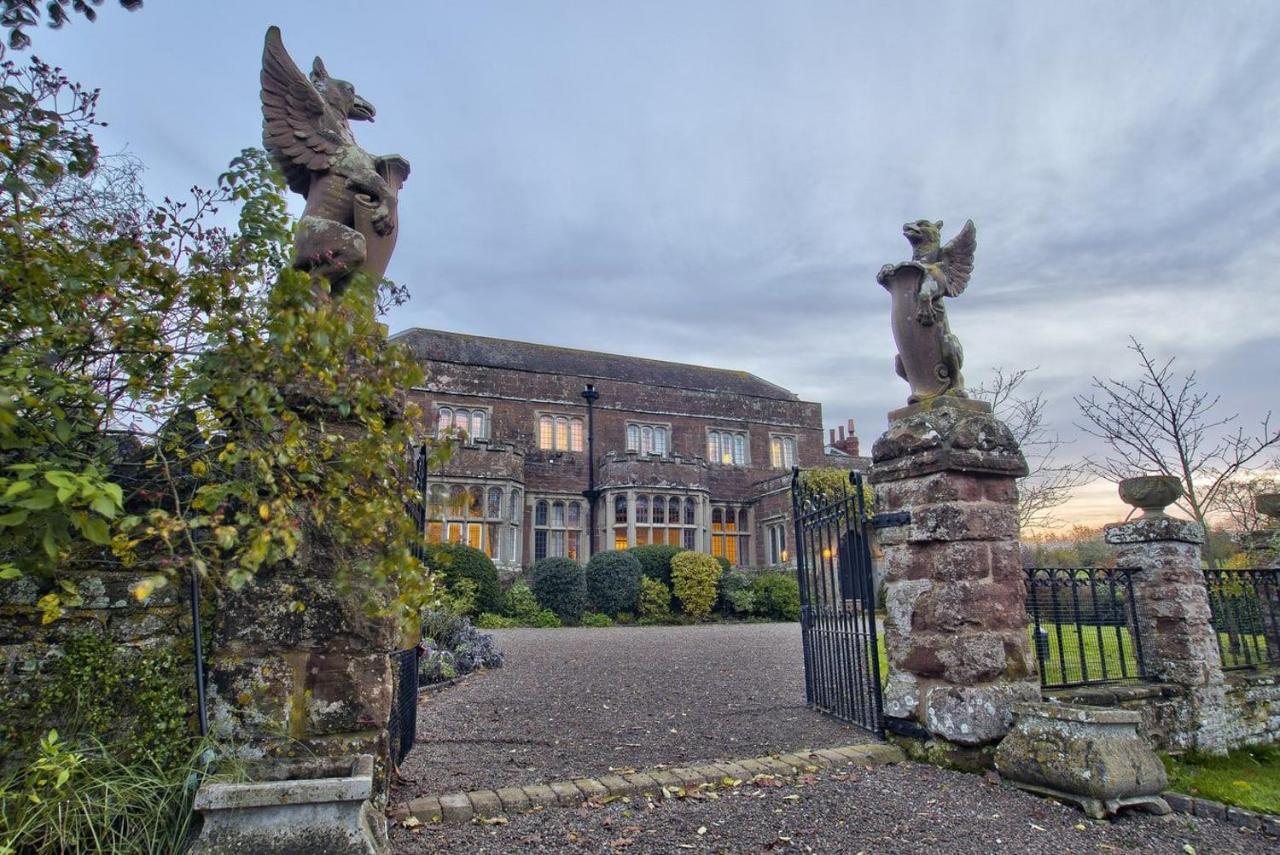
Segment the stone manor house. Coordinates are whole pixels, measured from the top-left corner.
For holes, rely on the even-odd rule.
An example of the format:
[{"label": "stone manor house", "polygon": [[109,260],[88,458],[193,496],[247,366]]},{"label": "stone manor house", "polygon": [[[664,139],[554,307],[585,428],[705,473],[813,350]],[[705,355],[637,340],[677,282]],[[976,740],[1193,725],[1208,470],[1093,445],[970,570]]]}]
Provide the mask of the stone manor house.
[{"label": "stone manor house", "polygon": [[857,438],[843,436],[824,449],[821,407],[750,373],[416,328],[393,337],[410,348],[427,371],[427,385],[411,393],[433,423],[426,430],[458,439],[457,449],[442,471],[428,472],[428,540],[464,542],[483,550],[507,573],[546,557],[558,556],[584,561],[594,552],[648,544],[668,544],[721,556],[734,565],[759,567],[786,564],[791,558],[793,534],[789,490],[792,466],[851,465],[857,460]]}]

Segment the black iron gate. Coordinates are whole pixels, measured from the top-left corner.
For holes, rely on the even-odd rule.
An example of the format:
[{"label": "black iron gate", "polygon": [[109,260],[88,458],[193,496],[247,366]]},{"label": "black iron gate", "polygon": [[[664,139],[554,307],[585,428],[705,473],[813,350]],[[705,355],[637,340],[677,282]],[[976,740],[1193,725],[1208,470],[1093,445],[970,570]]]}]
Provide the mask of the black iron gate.
[{"label": "black iron gate", "polygon": [[416,718],[418,695],[418,651],[416,647],[390,653],[393,682],[392,706],[388,726],[390,755],[395,766],[399,766],[415,744],[416,734]]},{"label": "black iron gate", "polygon": [[801,622],[807,704],[816,709],[881,735],[883,722],[873,576],[861,475],[851,472],[848,483],[805,486],[798,469],[793,470],[792,486],[797,572],[801,598]]}]

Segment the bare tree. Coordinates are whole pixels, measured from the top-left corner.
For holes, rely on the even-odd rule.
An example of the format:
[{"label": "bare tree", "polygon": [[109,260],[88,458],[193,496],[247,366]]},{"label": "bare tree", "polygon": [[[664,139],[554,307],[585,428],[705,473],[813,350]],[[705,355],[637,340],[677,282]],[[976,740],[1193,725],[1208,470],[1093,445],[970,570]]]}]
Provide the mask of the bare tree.
[{"label": "bare tree", "polygon": [[1020,392],[1028,376],[1036,369],[1006,370],[998,367],[991,382],[970,390],[971,395],[992,405],[995,415],[1008,426],[1018,441],[1028,462],[1030,473],[1019,481],[1019,526],[1022,531],[1038,528],[1048,528],[1061,523],[1052,512],[1068,500],[1073,490],[1090,479],[1079,463],[1063,462],[1059,457],[1065,441],[1045,423],[1046,402],[1041,392],[1029,397]]},{"label": "bare tree", "polygon": [[[1255,471],[1241,474],[1225,481],[1221,490],[1220,511],[1229,521],[1231,529],[1240,535],[1248,535],[1268,527],[1267,519],[1257,511],[1256,500],[1259,494],[1280,492],[1280,480],[1272,475]],[[1273,471],[1279,467],[1274,461],[1268,468]]]},{"label": "bare tree", "polygon": [[1185,495],[1176,505],[1208,530],[1208,516],[1225,511],[1231,483],[1256,469],[1268,451],[1280,445],[1280,429],[1271,427],[1269,411],[1252,433],[1237,425],[1238,414],[1219,415],[1220,396],[1200,391],[1195,372],[1177,377],[1172,370],[1174,358],[1160,362],[1149,356],[1141,343],[1131,337],[1129,349],[1136,354],[1142,372],[1136,381],[1093,378],[1091,394],[1075,398],[1083,417],[1082,430],[1104,442],[1108,450],[1104,456],[1085,459],[1090,472],[1112,481],[1144,474],[1163,474],[1179,478]]}]

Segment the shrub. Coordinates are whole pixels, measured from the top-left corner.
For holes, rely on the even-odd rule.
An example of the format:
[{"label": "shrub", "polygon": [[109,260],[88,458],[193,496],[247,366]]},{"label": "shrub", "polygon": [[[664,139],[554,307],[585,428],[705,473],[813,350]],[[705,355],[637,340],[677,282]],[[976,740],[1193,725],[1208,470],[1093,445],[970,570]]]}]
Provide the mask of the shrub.
[{"label": "shrub", "polygon": [[641,564],[637,558],[625,551],[608,551],[594,554],[589,561],[585,571],[588,601],[595,611],[610,615],[635,609],[640,596]]},{"label": "shrub", "polygon": [[800,619],[800,596],[798,582],[794,575],[778,572],[766,572],[758,575],[751,581],[750,592],[754,595],[756,614],[773,620],[786,621],[795,621]]},{"label": "shrub", "polygon": [[719,565],[723,573],[727,573],[732,570],[732,566],[728,560],[728,559],[722,556],[718,556],[714,559]]},{"label": "shrub", "polygon": [[521,622],[529,622],[541,609],[537,599],[527,584],[522,580],[516,580],[506,592],[504,614]]},{"label": "shrub", "polygon": [[477,612],[479,587],[473,578],[457,577],[448,582],[442,595],[441,600],[442,609],[456,615],[463,616],[471,616]]},{"label": "shrub", "polygon": [[453,615],[440,611],[429,611],[422,615],[423,642],[426,651],[419,661],[419,675],[422,682],[438,682],[477,670],[502,667],[502,655],[495,649],[492,636],[479,632],[467,617]]},{"label": "shrub", "polygon": [[705,620],[716,603],[718,581],[722,573],[722,568],[715,558],[702,553],[682,552],[672,560],[672,570],[674,594],[680,602],[684,613],[695,620]]},{"label": "shrub", "polygon": [[683,550],[679,547],[659,544],[651,544],[632,548],[627,551],[636,558],[640,563],[643,575],[648,578],[661,582],[669,588],[672,580],[671,562],[673,558]]},{"label": "shrub", "polygon": [[671,616],[671,591],[665,584],[647,576],[641,579],[641,591],[638,608],[641,622],[663,622],[669,620]]},{"label": "shrub", "polygon": [[430,568],[443,576],[451,591],[456,580],[471,579],[476,586],[475,610],[498,613],[503,608],[503,598],[495,564],[481,551],[465,544],[430,544],[426,546],[427,563]]},{"label": "shrub", "polygon": [[574,561],[564,558],[547,558],[535,563],[530,572],[530,587],[541,606],[554,612],[563,622],[576,623],[585,609],[587,600],[585,577],[583,567]]},{"label": "shrub", "polygon": [[502,629],[511,628],[519,626],[521,622],[513,618],[495,614],[490,612],[483,612],[476,619],[474,624],[477,628],[484,629]]},{"label": "shrub", "polygon": [[580,625],[586,627],[609,627],[614,625],[614,621],[606,614],[597,612],[588,612],[584,613],[580,621]]},{"label": "shrub", "polygon": [[755,596],[751,589],[751,583],[752,577],[741,571],[730,571],[723,574],[720,581],[719,603],[718,608],[724,615],[742,618],[748,617],[752,614],[755,602]]},{"label": "shrub", "polygon": [[527,621],[528,625],[537,628],[559,628],[563,626],[563,623],[556,613],[548,609],[542,609],[531,616]]}]

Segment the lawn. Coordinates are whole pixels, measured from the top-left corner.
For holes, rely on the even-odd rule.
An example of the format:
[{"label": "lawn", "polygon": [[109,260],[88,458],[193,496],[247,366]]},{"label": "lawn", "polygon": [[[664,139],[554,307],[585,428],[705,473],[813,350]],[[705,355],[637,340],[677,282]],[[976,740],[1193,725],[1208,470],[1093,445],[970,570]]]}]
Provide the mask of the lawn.
[{"label": "lawn", "polygon": [[[1139,670],[1135,646],[1128,627],[1081,624],[1041,624],[1045,634],[1042,638],[1042,681],[1048,686],[1138,678]],[[1034,651],[1036,643],[1034,627],[1029,627],[1029,635]]]},{"label": "lawn", "polygon": [[1280,815],[1280,746],[1266,746],[1234,750],[1224,757],[1195,754],[1162,757],[1169,775],[1169,790],[1203,797],[1249,810]]}]

